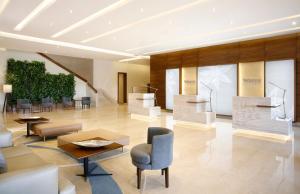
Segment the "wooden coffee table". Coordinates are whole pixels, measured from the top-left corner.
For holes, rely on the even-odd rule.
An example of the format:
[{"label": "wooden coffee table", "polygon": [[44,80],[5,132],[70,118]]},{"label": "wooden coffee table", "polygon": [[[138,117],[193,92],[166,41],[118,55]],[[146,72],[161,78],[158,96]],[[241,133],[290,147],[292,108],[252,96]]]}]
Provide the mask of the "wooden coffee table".
[{"label": "wooden coffee table", "polygon": [[27,126],[27,135],[26,135],[27,137],[31,136],[30,131],[32,129],[32,125],[35,124],[47,122],[49,122],[49,119],[43,117],[37,118],[31,118],[27,117],[29,118],[19,118],[15,120],[16,122],[20,124],[25,124],[26,122]]},{"label": "wooden coffee table", "polygon": [[[58,147],[68,154],[77,159],[83,159],[84,172],[83,174],[79,174],[76,176],[83,176],[86,181],[88,177],[93,176],[102,176],[113,175],[111,174],[91,174],[89,171],[89,157],[90,157],[104,153],[110,151],[115,150],[121,148],[123,149],[123,145],[117,143],[113,143],[109,145],[97,148],[86,148],[78,146],[72,143],[67,143],[69,144],[66,144],[59,146]],[[100,137],[94,137],[96,138],[88,139],[89,140],[106,140]]]}]

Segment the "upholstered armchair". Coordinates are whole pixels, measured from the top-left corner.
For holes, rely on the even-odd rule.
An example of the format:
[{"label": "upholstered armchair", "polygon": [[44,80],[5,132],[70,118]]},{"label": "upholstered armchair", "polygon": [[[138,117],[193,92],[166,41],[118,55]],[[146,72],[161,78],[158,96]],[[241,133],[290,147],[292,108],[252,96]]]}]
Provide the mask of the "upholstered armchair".
[{"label": "upholstered armchair", "polygon": [[41,101],[41,105],[42,111],[43,111],[47,109],[48,109],[49,112],[52,111],[53,106],[53,102],[52,98],[48,97],[44,98],[43,97]]},{"label": "upholstered armchair", "polygon": [[23,112],[24,114],[26,110],[29,110],[31,113],[32,109],[32,104],[31,104],[29,99],[17,99],[17,110],[19,111],[20,109],[24,111]]},{"label": "upholstered armchair", "polygon": [[156,127],[149,127],[148,130],[147,143],[139,144],[132,148],[131,153],[132,162],[137,168],[137,188],[140,189],[141,181],[141,172],[144,170],[161,170],[163,175],[165,173],[165,185],[167,189],[169,186],[169,166],[171,165],[173,158],[173,146],[174,132],[166,128]]},{"label": "upholstered armchair", "polygon": [[68,108],[73,107],[73,102],[71,97],[62,97],[62,103],[64,108]]},{"label": "upholstered armchair", "polygon": [[91,98],[89,97],[82,97],[82,107],[83,109],[86,105],[89,109],[90,108],[91,100]]}]

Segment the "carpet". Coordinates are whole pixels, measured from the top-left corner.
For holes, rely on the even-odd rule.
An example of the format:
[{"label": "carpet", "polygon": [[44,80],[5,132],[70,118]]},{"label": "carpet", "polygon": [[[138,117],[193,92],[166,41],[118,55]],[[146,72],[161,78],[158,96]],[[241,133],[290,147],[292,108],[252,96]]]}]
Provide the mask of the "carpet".
[{"label": "carpet", "polygon": [[[91,186],[92,194],[122,194],[122,192],[119,186],[118,185],[111,176],[93,176],[89,177],[89,182]],[[103,157],[102,155],[101,159],[98,157],[91,158],[92,161],[90,161],[89,168],[90,173],[94,174],[98,173],[102,173],[106,174],[109,173],[105,171],[96,161],[98,161],[105,158],[106,157],[102,158]],[[32,148],[47,149],[64,153],[63,151],[58,148],[46,146],[37,145],[33,145],[29,143],[28,142],[27,146]],[[82,164],[78,163],[74,165],[81,165]],[[113,155],[113,152],[110,153]],[[73,166],[73,165],[69,165],[71,166]]]}]

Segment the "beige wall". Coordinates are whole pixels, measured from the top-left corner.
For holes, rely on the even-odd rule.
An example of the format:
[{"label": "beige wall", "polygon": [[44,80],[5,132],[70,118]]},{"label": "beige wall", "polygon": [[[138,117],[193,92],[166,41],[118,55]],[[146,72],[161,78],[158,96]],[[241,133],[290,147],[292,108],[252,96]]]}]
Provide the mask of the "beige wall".
[{"label": "beige wall", "polygon": [[185,67],[187,68],[182,68],[182,94],[185,95],[197,95],[197,67]]},{"label": "beige wall", "polygon": [[80,58],[64,56],[49,54],[47,54],[49,57],[60,63],[66,67],[67,68],[76,73],[87,80],[88,82],[92,84],[93,82],[93,60],[91,59]]},{"label": "beige wall", "polygon": [[145,85],[150,82],[150,66],[142,64],[135,64],[123,63],[94,59],[94,86],[98,91],[103,91],[107,97],[116,102],[117,102],[118,88],[118,72],[123,72],[127,73],[127,93],[132,92],[132,88],[135,86],[141,86]]}]

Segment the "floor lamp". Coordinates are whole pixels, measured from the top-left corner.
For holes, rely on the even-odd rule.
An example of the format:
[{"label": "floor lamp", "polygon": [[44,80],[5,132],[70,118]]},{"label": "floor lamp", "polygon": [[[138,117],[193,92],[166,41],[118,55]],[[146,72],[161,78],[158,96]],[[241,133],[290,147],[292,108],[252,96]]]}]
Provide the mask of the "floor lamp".
[{"label": "floor lamp", "polygon": [[5,97],[3,107],[3,112],[2,110],[3,113],[6,112],[7,98],[8,94],[12,92],[12,85],[8,84],[4,84],[3,87],[3,92],[5,95]]}]

